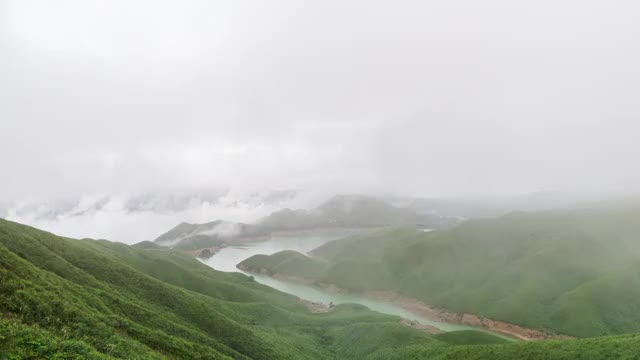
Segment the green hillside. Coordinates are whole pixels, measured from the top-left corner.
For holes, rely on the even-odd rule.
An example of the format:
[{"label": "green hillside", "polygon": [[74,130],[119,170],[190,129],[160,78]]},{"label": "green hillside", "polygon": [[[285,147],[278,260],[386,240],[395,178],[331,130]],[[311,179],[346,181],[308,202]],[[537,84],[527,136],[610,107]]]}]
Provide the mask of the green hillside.
[{"label": "green hillside", "polygon": [[410,229],[396,229],[329,243],[313,251],[314,259],[296,257],[295,263],[288,262],[287,258],[274,256],[270,259],[254,257],[240,264],[251,267],[255,264],[270,271],[292,274],[307,274],[314,280],[333,284],[356,291],[391,290],[452,311],[473,313],[493,319],[580,337],[640,332],[640,211],[638,207],[601,207],[592,209],[531,213],[514,213],[497,219],[469,221],[450,230],[425,233]]},{"label": "green hillside", "polygon": [[[338,335],[342,338],[357,330],[352,326],[371,324],[376,331],[398,328],[399,318],[374,313],[361,306],[338,306],[335,311],[325,314],[311,314],[298,299],[257,283],[243,274],[218,272],[185,255],[171,251],[148,250],[143,248],[105,241],[79,240],[64,238],[0,219],[0,354],[11,354],[11,359],[269,359],[320,359],[351,358],[338,343]],[[416,343],[417,339],[429,340],[427,335],[409,328],[403,328],[409,343]],[[369,351],[380,349],[376,344],[367,344],[366,336],[362,341]],[[403,338],[395,338],[394,347],[405,343]]]},{"label": "green hillside", "polygon": [[64,238],[0,219],[0,359],[272,359],[552,359],[633,359],[640,353],[640,337],[624,336],[576,340],[504,344],[501,339],[485,333],[465,331],[431,335],[401,324],[399,318],[375,313],[359,305],[339,305],[332,312],[313,314],[296,298],[259,284],[243,274],[217,272],[186,255],[174,251],[101,241]]},{"label": "green hillside", "polygon": [[476,345],[470,346],[454,346],[442,347],[430,345],[413,345],[391,349],[381,349],[370,355],[367,360],[397,360],[418,359],[441,360],[459,359],[470,360],[509,360],[520,359],[569,360],[598,360],[602,359],[615,360],[627,360],[638,359],[640,348],[640,335],[624,335],[576,340],[525,342],[510,344]]},{"label": "green hillside", "polygon": [[469,344],[467,345],[478,344],[495,344],[508,343],[510,341],[485,332],[470,330],[461,330],[459,331],[455,331],[442,333],[434,335],[433,338],[454,345]]}]

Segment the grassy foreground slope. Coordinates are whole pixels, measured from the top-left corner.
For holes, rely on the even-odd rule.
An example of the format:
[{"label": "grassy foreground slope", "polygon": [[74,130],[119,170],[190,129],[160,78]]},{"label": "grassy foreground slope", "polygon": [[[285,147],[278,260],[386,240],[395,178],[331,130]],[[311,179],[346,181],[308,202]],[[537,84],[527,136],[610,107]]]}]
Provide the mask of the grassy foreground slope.
[{"label": "grassy foreground slope", "polygon": [[[396,347],[412,344],[443,343],[409,327],[399,327],[399,318],[378,314],[360,306],[345,305],[328,314],[311,314],[298,299],[257,283],[242,274],[217,272],[186,255],[166,250],[148,249],[105,241],[67,239],[11,222],[0,220],[0,358],[6,355],[13,359],[315,359],[352,358],[340,341],[351,336],[367,354],[385,347]],[[388,331],[402,334],[382,342],[370,342],[369,332],[379,335]]]},{"label": "grassy foreground slope", "polygon": [[399,229],[329,243],[313,251],[314,258],[305,260],[300,254],[287,256],[255,257],[241,263],[249,267],[257,265],[270,271],[293,275],[304,274],[318,281],[357,291],[391,290],[452,311],[473,313],[494,319],[540,329],[581,337],[640,332],[640,207],[619,207],[533,213],[514,213],[497,219],[469,221],[450,230],[425,233],[409,229]]},{"label": "grassy foreground slope", "polygon": [[561,360],[594,360],[598,359],[621,360],[627,360],[638,359],[640,348],[640,335],[624,335],[618,336],[601,337],[577,340],[523,342],[506,345],[496,345],[452,346],[441,348],[432,346],[412,345],[394,349],[382,349],[369,356],[368,360],[415,360],[419,359],[440,360],[458,359],[471,360],[482,360],[486,359],[497,360],[530,359]]}]

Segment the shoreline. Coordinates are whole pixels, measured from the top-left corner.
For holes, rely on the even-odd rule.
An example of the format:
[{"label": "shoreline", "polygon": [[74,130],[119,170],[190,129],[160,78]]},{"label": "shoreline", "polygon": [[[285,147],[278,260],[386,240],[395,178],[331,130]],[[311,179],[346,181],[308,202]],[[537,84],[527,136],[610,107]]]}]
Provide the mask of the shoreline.
[{"label": "shoreline", "polygon": [[262,274],[281,280],[294,282],[317,288],[323,289],[338,293],[349,293],[363,296],[372,300],[383,301],[400,307],[417,315],[422,316],[432,321],[446,323],[464,325],[490,331],[502,335],[525,341],[560,339],[575,339],[575,337],[547,332],[501,321],[495,320],[474,314],[453,312],[445,309],[438,308],[418,299],[401,295],[391,291],[379,291],[357,292],[330,284],[316,281],[311,279],[274,273],[264,269],[259,269],[237,264],[238,269],[253,273]]}]

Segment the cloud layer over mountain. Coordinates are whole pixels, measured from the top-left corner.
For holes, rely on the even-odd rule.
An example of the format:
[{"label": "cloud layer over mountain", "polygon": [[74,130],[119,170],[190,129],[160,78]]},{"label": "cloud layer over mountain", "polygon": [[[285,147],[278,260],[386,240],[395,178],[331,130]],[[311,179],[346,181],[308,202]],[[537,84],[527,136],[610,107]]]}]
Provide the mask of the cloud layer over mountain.
[{"label": "cloud layer over mountain", "polygon": [[636,2],[556,0],[513,2],[500,0],[408,1],[241,1],[56,1],[9,1],[0,3],[0,150],[3,156],[0,202],[78,198],[100,194],[136,194],[165,189],[201,189],[232,188],[245,193],[258,189],[320,189],[327,192],[393,192],[417,195],[504,194],[553,189],[595,192],[636,191],[640,173],[637,166],[639,113],[635,98],[640,84],[637,6]]}]

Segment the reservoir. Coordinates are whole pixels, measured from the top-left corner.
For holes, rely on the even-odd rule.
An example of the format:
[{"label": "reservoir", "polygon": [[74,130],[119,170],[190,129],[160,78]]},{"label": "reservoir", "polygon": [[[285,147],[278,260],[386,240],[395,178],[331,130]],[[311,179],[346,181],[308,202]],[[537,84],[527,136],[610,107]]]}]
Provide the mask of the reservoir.
[{"label": "reservoir", "polygon": [[[457,324],[453,324],[433,321],[413,313],[401,307],[391,303],[371,299],[355,294],[338,293],[293,282],[273,278],[262,274],[247,273],[245,274],[253,276],[255,280],[263,284],[306,300],[327,304],[331,303],[335,304],[354,303],[366,306],[370,309],[381,313],[393,315],[416,321],[425,325],[432,325],[443,331],[470,330],[488,331],[483,329]],[[266,241],[225,247],[212,257],[206,260],[200,259],[203,263],[217,270],[228,272],[243,272],[235,267],[240,262],[254,255],[260,254],[269,255],[286,250],[293,250],[304,254],[330,241],[343,238],[346,234],[335,233],[298,236],[275,236]],[[514,339],[495,333],[491,333],[510,340]]]}]

